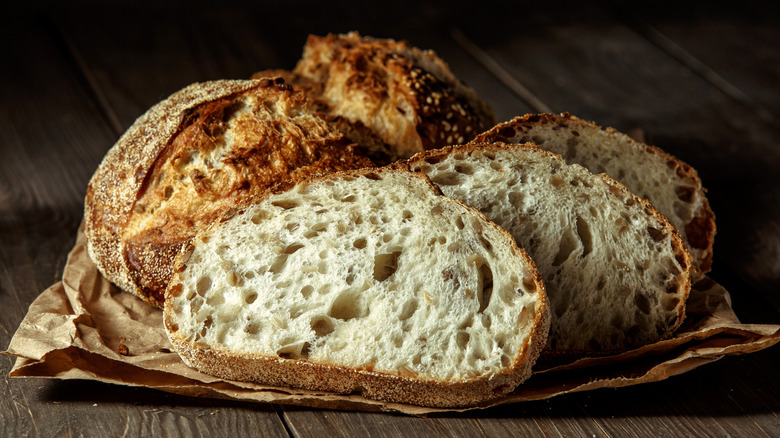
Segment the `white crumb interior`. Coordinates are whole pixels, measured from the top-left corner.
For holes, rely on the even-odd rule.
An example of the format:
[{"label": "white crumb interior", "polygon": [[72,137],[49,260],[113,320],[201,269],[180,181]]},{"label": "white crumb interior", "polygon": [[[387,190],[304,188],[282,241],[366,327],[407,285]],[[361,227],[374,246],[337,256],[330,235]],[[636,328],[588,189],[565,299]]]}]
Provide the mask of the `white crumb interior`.
[{"label": "white crumb interior", "polygon": [[[682,177],[669,167],[665,159],[661,155],[647,153],[644,145],[634,142],[624,134],[592,127],[576,125],[568,126],[564,129],[551,129],[549,125],[526,128],[510,140],[517,143],[523,143],[532,141],[544,149],[554,152],[563,156],[567,163],[580,164],[594,173],[604,173],[618,180],[629,188],[632,193],[651,201],[657,210],[661,212],[684,237],[686,226],[703,206],[704,200],[696,181]],[[691,248],[692,252],[697,253],[696,248]]]},{"label": "white crumb interior", "polygon": [[494,373],[513,365],[530,335],[540,295],[531,272],[508,237],[472,211],[450,199],[437,195],[420,179],[388,173],[378,179],[358,177],[305,186],[270,197],[196,239],[194,250],[175,280],[182,284],[182,292],[166,305],[178,335],[195,344],[233,353],[288,358],[402,375],[446,379],[469,378]]},{"label": "white crumb interior", "polygon": [[420,162],[414,166],[429,175],[441,188],[444,194],[464,200],[511,233],[520,247],[525,248],[534,260],[544,279],[552,310],[552,321],[547,347],[564,350],[611,350],[656,339],[678,320],[677,312],[682,286],[677,283],[681,268],[672,250],[671,236],[661,231],[662,225],[657,219],[648,216],[640,205],[626,206],[626,195],[614,195],[604,181],[579,166],[571,166],[531,150],[483,152],[479,150],[472,152],[456,152],[435,163]]}]

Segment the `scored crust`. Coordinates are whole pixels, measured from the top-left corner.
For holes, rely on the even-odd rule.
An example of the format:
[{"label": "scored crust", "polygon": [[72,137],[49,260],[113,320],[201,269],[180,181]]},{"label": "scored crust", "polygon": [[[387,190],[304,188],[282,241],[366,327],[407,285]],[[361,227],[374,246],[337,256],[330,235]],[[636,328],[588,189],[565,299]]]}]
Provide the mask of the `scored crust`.
[{"label": "scored crust", "polygon": [[[445,380],[415,376],[402,373],[379,372],[371,368],[350,368],[333,364],[296,359],[237,353],[206,346],[186,339],[177,328],[173,314],[175,307],[171,302],[183,294],[182,286],[177,276],[170,282],[164,314],[164,325],[171,343],[187,365],[209,374],[232,380],[256,382],[269,385],[327,391],[347,394],[356,393],[374,399],[419,405],[443,407],[475,406],[506,394],[530,376],[532,367],[544,347],[550,322],[549,305],[541,276],[526,253],[516,245],[507,231],[488,221],[483,214],[456,199],[448,198],[448,202],[459,205],[485,222],[485,227],[490,227],[506,238],[513,252],[522,256],[528,263],[528,280],[538,292],[532,320],[532,329],[511,363],[500,371],[486,376]],[[300,184],[305,185],[349,176],[364,175],[370,178],[379,178],[378,174],[385,172],[402,172],[424,180],[435,196],[443,196],[437,187],[421,174],[398,168],[382,168],[377,170],[368,169],[340,172],[306,178],[296,183],[281,183],[258,198],[257,202],[272,194],[285,192]],[[177,272],[184,270],[195,243],[191,240],[176,259]],[[219,222],[243,214],[243,210],[231,210]]]},{"label": "scored crust", "polygon": [[295,82],[314,94],[327,118],[352,139],[360,144],[375,161],[385,164],[421,151],[469,141],[477,134],[495,124],[495,117],[490,107],[452,73],[446,63],[432,51],[418,49],[403,41],[362,37],[355,31],[344,35],[310,36],[304,48],[303,55],[292,72],[299,79]]},{"label": "scored crust", "polygon": [[232,82],[227,80],[193,84],[157,104],[138,119],[108,152],[89,183],[85,200],[86,234],[89,254],[103,275],[124,290],[131,292],[153,305],[163,306],[164,292],[172,272],[172,263],[183,243],[229,208],[237,206],[281,180],[300,178],[311,174],[371,166],[372,162],[354,150],[354,144],[311,113],[308,100],[277,77]]},{"label": "scored crust", "polygon": [[[657,147],[638,142],[610,127],[603,128],[594,123],[582,120],[567,113],[560,114],[529,114],[497,125],[488,131],[477,136],[474,142],[488,142],[523,143],[528,142],[543,143],[534,136],[534,129],[544,129],[563,132],[562,127],[578,138],[571,138],[567,145],[567,151],[557,150],[553,151],[563,155],[567,162],[581,164],[574,159],[575,155],[601,154],[596,156],[599,161],[616,163],[630,154],[640,154],[642,158],[632,159],[617,169],[609,171],[602,168],[588,168],[595,173],[606,173],[624,184],[637,195],[647,198],[660,210],[660,202],[675,203],[685,206],[684,214],[690,217],[686,219],[676,213],[672,207],[666,208],[661,211],[675,225],[688,246],[693,259],[696,279],[711,271],[714,239],[716,232],[715,216],[706,197],[706,192],[696,170],[688,164]],[[657,168],[668,167],[668,174],[656,181],[662,186],[667,185],[674,192],[669,199],[653,199],[637,187],[626,180],[618,173],[630,171],[627,167],[635,168],[651,163],[658,163]],[[594,133],[612,144],[619,146],[625,150],[610,153],[597,150],[599,145],[588,145],[581,134]],[[595,151],[582,151],[578,154],[572,148],[586,148],[591,146]],[[539,144],[542,148],[548,149],[544,144]]]}]

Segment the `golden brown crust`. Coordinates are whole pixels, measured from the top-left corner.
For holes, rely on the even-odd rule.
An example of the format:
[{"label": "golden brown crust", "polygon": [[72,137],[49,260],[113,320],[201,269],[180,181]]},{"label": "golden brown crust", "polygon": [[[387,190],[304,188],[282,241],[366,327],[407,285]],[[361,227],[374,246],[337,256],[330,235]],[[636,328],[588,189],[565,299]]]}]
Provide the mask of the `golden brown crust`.
[{"label": "golden brown crust", "polygon": [[304,55],[293,70],[297,76],[321,85],[320,89],[302,81],[296,83],[318,93],[317,99],[324,105],[329,116],[338,122],[344,133],[364,147],[375,161],[386,163],[428,149],[466,142],[495,123],[495,117],[487,104],[452,74],[448,66],[431,51],[424,51],[410,46],[407,42],[363,37],[353,32],[345,35],[310,36],[304,48]]},{"label": "golden brown crust", "polygon": [[[209,374],[232,380],[256,382],[275,386],[294,387],[348,394],[359,393],[366,397],[381,400],[427,406],[444,407],[458,407],[473,406],[505,395],[530,376],[532,367],[545,346],[550,322],[549,303],[541,275],[525,251],[518,247],[509,233],[491,222],[479,211],[456,199],[451,199],[483,219],[498,232],[505,236],[515,252],[528,261],[528,272],[538,293],[532,326],[528,339],[520,348],[513,362],[501,372],[477,378],[446,381],[379,372],[369,369],[354,369],[303,360],[247,354],[235,354],[188,341],[181,336],[172,321],[173,306],[166,306],[163,320],[170,341],[187,365]],[[327,180],[360,175],[371,177],[384,172],[403,172],[424,180],[437,196],[443,196],[438,188],[423,174],[409,171],[402,162],[390,168],[360,169],[307,177],[297,181],[281,182],[252,201],[257,202],[270,195],[287,191],[298,185],[305,185]],[[172,300],[183,291],[175,275],[168,288],[167,299]],[[192,248],[192,241],[176,258],[177,270],[182,269]],[[223,221],[237,214],[242,214],[242,210],[233,210],[223,215]]]},{"label": "golden brown crust", "polygon": [[[679,231],[688,244],[694,259],[695,276],[699,278],[711,270],[714,240],[716,232],[715,215],[710,206],[700,179],[695,169],[681,160],[657,147],[638,142],[610,127],[603,128],[595,123],[585,121],[567,113],[561,114],[528,114],[497,125],[488,131],[477,136],[473,142],[496,142],[512,143],[512,139],[522,135],[525,130],[537,126],[552,125],[554,130],[557,126],[573,126],[585,130],[602,130],[611,135],[620,135],[621,139],[634,148],[656,157],[663,162],[684,182],[686,187],[692,187],[696,189],[677,188],[677,196],[685,202],[690,201],[694,189],[702,203],[695,211],[692,218]],[[533,141],[532,137],[524,141]]]},{"label": "golden brown crust", "polygon": [[153,305],[162,306],[175,254],[200,229],[211,223],[229,208],[237,206],[281,180],[299,178],[312,174],[374,165],[354,150],[354,146],[340,134],[310,113],[309,104],[302,93],[296,92],[275,77],[249,81],[217,81],[189,86],[156,105],[138,119],[107,154],[89,184],[85,201],[86,230],[89,253],[104,276],[124,290],[132,292]]}]

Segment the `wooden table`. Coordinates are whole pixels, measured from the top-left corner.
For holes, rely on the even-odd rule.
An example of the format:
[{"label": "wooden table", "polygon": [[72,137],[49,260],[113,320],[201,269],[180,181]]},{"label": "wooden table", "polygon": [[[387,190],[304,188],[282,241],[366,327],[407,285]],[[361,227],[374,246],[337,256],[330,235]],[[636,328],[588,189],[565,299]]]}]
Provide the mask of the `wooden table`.
[{"label": "wooden table", "polygon": [[[339,10],[328,2],[215,6],[205,1],[164,6],[58,6],[48,9],[21,5],[3,12],[0,29],[3,44],[0,95],[0,348],[5,349],[35,296],[59,278],[79,225],[86,183],[109,147],[134,119],[154,103],[192,82],[223,78],[246,78],[259,69],[293,67],[307,35],[356,30],[368,35],[406,39],[418,47],[433,49],[493,106],[500,121],[529,112],[564,111],[625,131],[634,131],[698,168],[719,221],[712,277],[731,291],[736,312],[744,322],[780,323],[780,55],[780,16],[757,6],[680,10],[671,2],[636,10],[609,3],[586,7],[558,2],[546,9],[517,6],[459,6],[422,0],[366,9],[356,4]],[[90,382],[7,378],[13,358],[0,356],[0,436],[244,435],[303,436],[342,435],[415,436],[420,434],[574,436],[780,436],[780,347],[728,358],[659,383],[581,393],[469,413],[420,418],[195,399],[149,390]]]}]

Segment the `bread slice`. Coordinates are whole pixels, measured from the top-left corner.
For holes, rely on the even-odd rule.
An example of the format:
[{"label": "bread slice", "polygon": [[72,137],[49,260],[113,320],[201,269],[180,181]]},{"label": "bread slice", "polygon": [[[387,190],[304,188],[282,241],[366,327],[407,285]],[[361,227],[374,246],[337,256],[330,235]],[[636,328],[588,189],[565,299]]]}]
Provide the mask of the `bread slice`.
[{"label": "bread slice", "polygon": [[187,364],[207,373],[230,379],[345,393],[357,392],[371,398],[430,406],[468,406],[505,394],[529,376],[531,367],[545,342],[549,315],[543,284],[533,263],[507,233],[476,211],[456,200],[441,196],[425,176],[406,171],[382,169],[335,174],[309,180],[269,195],[197,236],[183,253],[170,287],[163,318],[171,343]]},{"label": "bread slice", "polygon": [[716,232],[715,217],[710,207],[697,172],[692,167],[658,148],[635,141],[628,136],[610,128],[603,129],[596,124],[584,121],[568,114],[539,114],[520,117],[498,125],[489,131],[478,136],[475,141],[517,143],[534,142],[540,147],[562,155],[568,163],[580,164],[594,173],[605,173],[626,185],[632,193],[647,199],[676,227],[687,244],[693,258],[694,276],[700,277],[711,269],[714,238]]},{"label": "bread slice", "polygon": [[[464,143],[495,124],[495,117],[489,106],[451,72],[447,64],[432,51],[415,48],[404,41],[363,37],[354,32],[340,35],[310,36],[304,48],[302,57],[292,72],[305,80],[320,84],[318,98],[324,105],[326,114],[354,141],[364,147],[375,161],[386,163],[399,158],[405,158],[423,150]],[[312,91],[318,87],[305,86]]]},{"label": "bread slice", "polygon": [[455,197],[480,210],[490,219],[507,230],[534,260],[545,282],[552,309],[552,320],[546,353],[546,357],[612,353],[663,339],[679,327],[684,317],[684,306],[690,287],[690,256],[674,227],[645,200],[632,194],[620,183],[604,175],[595,175],[578,165],[569,165],[559,156],[532,145],[474,144],[421,153],[408,161],[411,170],[424,172],[439,186],[445,195]]},{"label": "bread slice", "polygon": [[122,288],[157,306],[163,306],[165,289],[172,273],[173,260],[183,244],[227,210],[262,192],[277,182],[318,173],[372,166],[372,162],[358,152],[345,137],[313,114],[303,93],[296,92],[277,77],[248,81],[218,81],[191,85],[159,103],[138,119],[108,152],[89,183],[85,201],[86,232],[89,254],[105,277]]}]

